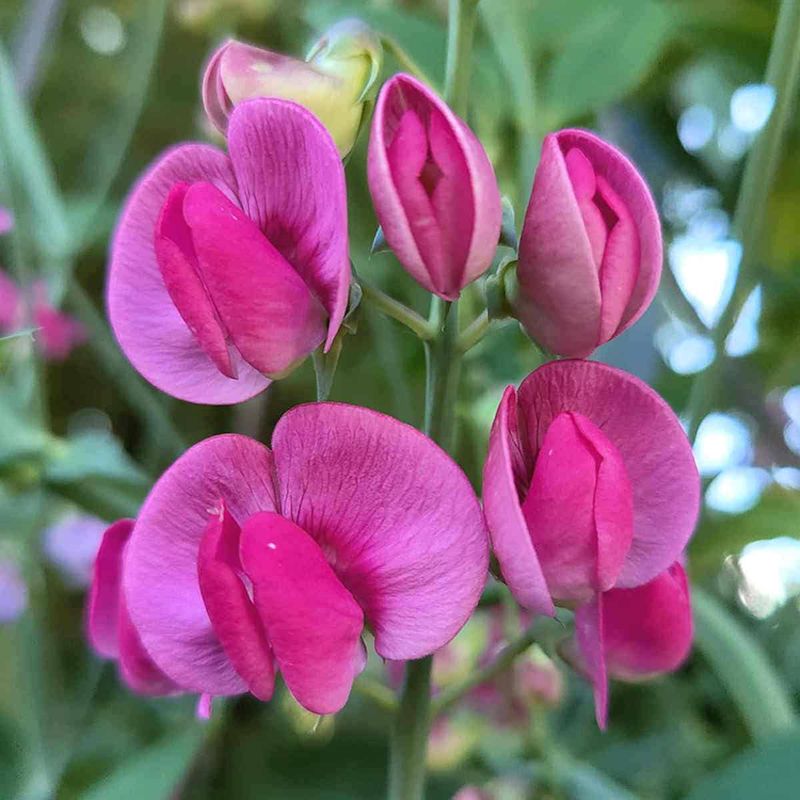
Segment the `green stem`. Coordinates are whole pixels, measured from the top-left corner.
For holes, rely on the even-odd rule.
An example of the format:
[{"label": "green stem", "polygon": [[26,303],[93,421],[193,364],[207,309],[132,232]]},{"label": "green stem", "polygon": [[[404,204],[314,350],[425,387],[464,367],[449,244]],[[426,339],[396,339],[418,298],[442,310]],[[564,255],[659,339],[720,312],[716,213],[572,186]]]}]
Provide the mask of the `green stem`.
[{"label": "green stem", "polygon": [[408,662],[399,706],[396,716],[392,739],[389,772],[389,800],[420,800],[424,799],[427,744],[431,720],[430,679],[432,667],[432,656]]},{"label": "green stem", "polygon": [[748,156],[740,187],[733,220],[733,232],[742,249],[738,273],[731,298],[712,334],[716,355],[715,359],[707,369],[698,375],[693,384],[688,408],[690,440],[694,440],[700,423],[707,412],[712,409],[718,392],[722,365],[725,359],[725,344],[727,337],[756,281],[753,272],[764,223],[767,204],[779,163],[782,145],[795,103],[800,82],[800,0],[782,0],[766,70],[765,82],[774,88],[776,95],[775,106],[768,124],[758,138]]},{"label": "green stem", "polygon": [[430,339],[437,333],[432,326],[425,318],[399,301],[391,297],[378,288],[359,279],[363,294],[363,299],[385,315],[404,325],[424,341]]},{"label": "green stem", "polygon": [[445,99],[456,114],[463,117],[466,113],[470,76],[470,58],[475,29],[478,0],[449,0],[449,21],[444,95]]},{"label": "green stem", "polygon": [[[432,716],[431,699],[432,656],[408,662],[392,735],[389,772],[389,800],[424,800],[427,745]],[[451,449],[455,419],[454,409],[460,371],[460,355],[457,349],[458,329],[457,305],[433,296],[428,324],[434,332],[433,338],[426,342],[426,361],[427,373],[425,403],[425,433],[445,449]],[[476,18],[477,0],[450,0],[445,98],[457,114],[465,114],[469,84],[469,65]]]},{"label": "green stem", "polygon": [[148,0],[137,5],[141,10],[141,15],[133,21],[128,45],[123,55],[124,63],[123,69],[127,76],[127,90],[121,94],[119,106],[109,118],[107,129],[98,131],[98,136],[86,158],[87,174],[92,177],[88,193],[88,211],[83,216],[72,241],[72,252],[79,252],[93,239],[93,232],[97,227],[97,216],[105,203],[124,162],[141,115],[151,82],[160,48],[163,27],[168,4],[167,0]]},{"label": "green stem", "polygon": [[462,354],[466,353],[481,341],[489,330],[492,323],[489,318],[488,311],[484,310],[480,315],[473,320],[459,336],[457,342],[457,349]]},{"label": "green stem", "polygon": [[458,312],[456,302],[451,303],[434,298],[432,305],[431,321],[435,324],[440,315],[442,320],[439,335],[425,343],[426,361],[426,396],[424,429],[426,434],[446,450],[451,448],[454,429],[456,395],[460,373],[460,356],[457,349],[458,329]]}]

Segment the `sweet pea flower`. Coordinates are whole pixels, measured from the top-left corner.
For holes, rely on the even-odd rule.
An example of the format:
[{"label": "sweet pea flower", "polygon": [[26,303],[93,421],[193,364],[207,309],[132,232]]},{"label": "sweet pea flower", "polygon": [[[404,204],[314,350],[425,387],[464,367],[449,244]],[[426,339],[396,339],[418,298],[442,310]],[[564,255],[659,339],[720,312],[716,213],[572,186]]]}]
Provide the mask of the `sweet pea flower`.
[{"label": "sweet pea flower", "polygon": [[313,45],[305,61],[233,40],[226,41],[211,57],[205,71],[202,87],[204,108],[210,121],[222,134],[226,133],[231,112],[242,101],[259,97],[277,97],[297,102],[312,111],[329,131],[342,157],[351,150],[361,126],[370,92],[379,74],[382,61],[382,50],[379,38],[372,29],[358,19],[348,19],[335,24]]},{"label": "sweet pea flower", "polygon": [[590,602],[578,608],[575,617],[577,664],[593,684],[597,719],[600,727],[605,728],[608,710],[608,677],[631,682],[646,680],[660,674],[678,669],[688,657],[693,637],[693,626],[689,586],[685,570],[680,562],[676,562],[652,580],[640,586],[627,589],[616,588],[598,595]]},{"label": "sweet pea flower", "polygon": [[415,429],[372,410],[330,402],[293,407],[276,425],[271,449],[243,435],[220,435],[193,446],[166,471],[145,500],[126,549],[123,572],[124,602],[140,640],[157,668],[182,690],[209,697],[249,692],[263,701],[271,698],[277,671],[298,703],[313,714],[329,714],[341,709],[367,658],[361,635],[366,624],[374,636],[376,652],[385,659],[404,660],[426,656],[449,642],[468,619],[481,594],[487,574],[488,542],[480,506],[466,476],[444,451]]},{"label": "sweet pea flower", "polygon": [[426,289],[447,300],[456,300],[462,289],[481,275],[490,266],[498,241],[502,217],[501,199],[491,163],[477,137],[430,88],[409,75],[399,73],[385,83],[379,95],[373,119],[368,155],[368,182],[375,209],[387,243],[409,274]]},{"label": "sweet pea flower", "polygon": [[662,241],[658,213],[646,183],[632,163],[619,150],[590,132],[570,129],[546,136],[521,234],[517,272],[517,288],[512,299],[516,315],[529,335],[548,350],[563,356],[584,357],[632,325],[646,310],[657,291],[662,265]]},{"label": "sweet pea flower", "polygon": [[179,689],[155,664],[145,650],[129,615],[127,602],[122,590],[123,561],[134,525],[134,520],[124,519],[114,523],[105,530],[95,561],[91,586],[87,604],[87,632],[90,643],[95,652],[103,658],[116,661],[121,679],[130,689],[140,694],[155,696],[174,694]]},{"label": "sweet pea flower", "polygon": [[36,329],[34,336],[38,347],[44,358],[49,361],[60,362],[65,360],[75,347],[86,341],[87,333],[82,323],[54,306],[49,300],[46,286],[43,281],[37,281],[32,285],[33,299],[33,323]]},{"label": "sweet pea flower", "polygon": [[46,361],[64,361],[76,346],[84,342],[87,336],[84,326],[77,320],[57,308],[49,301],[46,284],[40,280],[33,283],[30,290],[32,306],[30,313],[26,307],[28,301],[16,283],[0,269],[0,334],[10,334],[24,328],[28,319],[34,330],[34,338],[39,351]]},{"label": "sweet pea flower", "polygon": [[614,588],[629,589],[646,583],[668,568],[681,554],[693,530],[699,509],[699,477],[689,443],[677,417],[655,391],[633,376],[604,364],[586,361],[556,361],[541,366],[524,380],[518,391],[510,386],[503,395],[490,435],[489,451],[484,470],[484,508],[492,542],[504,580],[519,603],[537,613],[553,615],[555,602],[571,606],[593,601],[597,594]]},{"label": "sweet pea flower", "polygon": [[250,398],[298,364],[323,342],[329,350],[345,314],[350,279],[344,173],[335,145],[322,125],[309,111],[290,101],[258,98],[238,105],[231,115],[228,133],[228,155],[209,145],[183,144],[166,152],[142,177],[126,202],[113,242],[107,292],[109,318],[120,345],[136,369],[159,389],[180,399],[211,404],[236,403]]}]

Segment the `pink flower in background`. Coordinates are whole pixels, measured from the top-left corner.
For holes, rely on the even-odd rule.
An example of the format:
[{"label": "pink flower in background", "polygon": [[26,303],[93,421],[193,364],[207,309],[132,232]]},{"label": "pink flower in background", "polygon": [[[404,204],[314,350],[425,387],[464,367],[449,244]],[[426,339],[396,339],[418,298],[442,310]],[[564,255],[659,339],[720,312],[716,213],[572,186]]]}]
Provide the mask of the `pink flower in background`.
[{"label": "pink flower in background", "polygon": [[[495,677],[471,689],[461,701],[460,707],[474,711],[502,727],[516,727],[527,726],[532,706],[558,706],[563,696],[563,682],[560,670],[537,646],[519,657],[511,667]],[[479,608],[456,638],[433,655],[432,684],[434,694],[469,677],[473,672],[494,662],[508,642],[506,635],[506,608],[497,604],[488,609]],[[389,684],[395,688],[401,687],[403,676],[403,662],[388,661],[386,665]],[[515,635],[522,633],[532,620],[532,614],[521,612]]]},{"label": "pink flower in background", "polygon": [[453,638],[476,606],[486,579],[488,543],[480,506],[465,475],[446,453],[415,429],[377,412],[339,404],[310,404],[289,410],[275,428],[271,449],[245,436],[221,435],[190,448],[157,482],[142,507],[125,554],[123,585],[126,605],[141,641],[157,667],[183,690],[213,696],[250,692],[264,701],[271,697],[277,671],[301,706],[317,714],[335,713],[345,704],[353,681],[365,665],[366,653],[361,637],[365,623],[374,635],[376,652],[385,659],[416,659],[437,650]]},{"label": "pink flower in background", "polygon": [[492,796],[488,793],[474,786],[464,786],[451,800],[492,800]]},{"label": "pink flower in background", "polygon": [[[33,336],[39,350],[44,358],[49,361],[64,361],[76,346],[84,342],[87,337],[84,326],[77,320],[53,306],[49,300],[45,283],[41,280],[33,283],[30,290],[32,306],[30,317],[30,325],[33,329]],[[27,312],[25,294],[8,275],[0,270],[0,334],[11,334],[26,327]]]},{"label": "pink flower in background", "polygon": [[180,399],[211,404],[239,403],[263,390],[271,379],[285,374],[323,343],[329,349],[346,311],[350,276],[344,172],[335,145],[319,121],[307,109],[283,99],[257,99],[242,103],[233,110],[228,129],[229,156],[211,146],[187,143],[169,151],[142,177],[127,201],[114,238],[107,290],[110,321],[122,349],[139,372],[158,388]]},{"label": "pink flower in background", "polygon": [[379,37],[360,20],[348,19],[333,25],[311,49],[306,61],[232,40],[225,42],[211,57],[205,71],[202,88],[204,108],[212,124],[222,133],[226,133],[230,115],[234,107],[243,101],[259,97],[276,97],[294,101],[306,107],[316,115],[329,131],[343,157],[351,150],[361,125],[369,92],[380,71],[382,52]]},{"label": "pink flower in background", "polygon": [[7,208],[0,205],[0,235],[4,235],[14,229],[14,214]]},{"label": "pink flower in background", "polygon": [[554,354],[582,358],[632,325],[646,310],[657,291],[662,265],[662,241],[658,214],[648,187],[632,163],[617,149],[588,131],[564,130],[546,136],[521,234],[517,272],[518,290],[514,299],[515,313],[530,336]]},{"label": "pink flower in background", "polygon": [[649,582],[634,588],[616,589],[597,595],[592,601],[579,607],[575,616],[577,655],[577,663],[588,676],[594,687],[598,718],[602,728],[607,715],[608,696],[607,677],[630,681],[637,681],[675,670],[685,661],[691,648],[693,628],[689,585],[683,565],[677,562]]},{"label": "pink flower in background", "polygon": [[126,685],[137,693],[156,696],[175,693],[179,688],[158,669],[143,647],[139,637],[131,621],[122,588],[123,558],[134,524],[134,520],[121,520],[112,524],[105,532],[95,560],[91,587],[87,608],[87,629],[90,642],[93,648],[100,656],[117,662],[121,678]]},{"label": "pink flower in background", "polygon": [[629,374],[596,362],[562,361],[545,364],[525,379],[517,393],[511,386],[506,390],[493,425],[484,476],[484,508],[492,542],[504,579],[520,604],[540,614],[553,614],[555,601],[573,605],[595,601],[599,593],[642,586],[668,568],[682,552],[694,528],[699,508],[699,479],[691,448],[677,417],[653,390]]},{"label": "pink flower in background", "polygon": [[49,563],[59,571],[67,585],[74,588],[83,588],[89,585],[92,579],[93,567],[104,534],[108,526],[106,522],[90,515],[71,514],[62,518],[44,530],[42,537],[42,550]]},{"label": "pink flower in background", "polygon": [[405,269],[426,289],[447,300],[456,300],[462,289],[486,271],[491,264],[499,238],[502,213],[500,196],[492,166],[481,144],[472,132],[433,91],[409,75],[398,74],[384,84],[377,101],[370,138],[368,160],[368,181],[375,209],[387,242]]},{"label": "pink flower in background", "polygon": [[0,558],[0,624],[7,624],[15,621],[26,611],[28,604],[28,592],[27,585],[16,562],[6,558]]},{"label": "pink flower in background", "polygon": [[35,329],[34,338],[44,358],[50,361],[64,361],[76,346],[86,341],[87,335],[84,326],[77,320],[53,306],[48,300],[46,285],[40,281],[32,286],[34,298],[33,319]]}]

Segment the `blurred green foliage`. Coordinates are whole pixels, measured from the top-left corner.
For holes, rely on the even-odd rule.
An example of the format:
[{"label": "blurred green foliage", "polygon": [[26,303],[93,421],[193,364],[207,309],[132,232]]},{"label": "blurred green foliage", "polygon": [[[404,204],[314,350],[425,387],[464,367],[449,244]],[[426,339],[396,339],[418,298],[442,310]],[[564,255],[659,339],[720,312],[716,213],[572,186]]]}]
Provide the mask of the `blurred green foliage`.
[{"label": "blurred green foliage", "polygon": [[[41,558],[40,535],[46,525],[76,506],[107,519],[134,513],[152,480],[187,443],[230,429],[265,439],[283,410],[313,397],[314,377],[309,363],[261,397],[234,409],[193,406],[161,396],[138,377],[118,351],[102,318],[106,245],[129,185],[160,150],[182,139],[207,138],[197,92],[204,58],[219,40],[231,34],[285,52],[301,53],[320,30],[343,16],[357,14],[406,51],[435,83],[443,81],[447,3],[415,0],[0,0],[0,204],[15,207],[17,234],[0,240],[0,260],[20,274],[47,276],[53,296],[84,321],[91,339],[63,364],[41,365],[24,337],[0,342],[0,554],[20,562],[29,585],[30,608],[17,624],[0,627],[0,798],[110,800],[135,797],[373,800],[384,792],[387,720],[362,697],[316,728],[284,695],[265,707],[247,698],[220,704],[208,726],[196,723],[189,699],[150,701],[128,695],[111,669],[96,662],[82,640],[82,598]],[[744,415],[752,435],[747,463],[769,475],[770,485],[743,511],[706,508],[688,558],[697,593],[697,649],[682,672],[643,686],[614,686],[610,733],[596,732],[588,688],[572,676],[558,708],[530,710],[548,726],[544,736],[485,724],[473,735],[475,721],[454,716],[456,754],[432,778],[429,797],[447,799],[462,785],[510,773],[523,782],[530,797],[717,800],[795,798],[799,782],[796,719],[800,689],[800,611],[791,590],[780,608],[754,614],[739,556],[748,543],[779,537],[800,538],[800,471],[800,436],[792,440],[783,392],[800,381],[800,131],[795,112],[767,212],[767,229],[754,269],[763,294],[757,346],[740,356],[721,359],[719,411]],[[748,143],[732,151],[729,104],[736,87],[761,81],[779,4],[760,0],[482,0],[474,56],[469,119],[492,157],[502,190],[522,218],[542,138],[548,130],[572,124],[594,127],[629,152],[648,178],[663,212],[667,243],[687,234],[692,191],[706,193],[703,209],[732,213]],[[419,341],[366,307],[358,334],[347,340],[331,398],[379,408],[415,424],[421,423],[424,364]],[[502,389],[537,366],[534,351],[511,321],[469,353],[459,405],[458,457],[478,489],[488,430]],[[692,379],[658,342],[665,325],[678,325],[701,340],[708,333],[676,281],[665,279],[657,305],[639,325],[598,354],[653,383],[679,413],[685,410]],[[347,164],[352,252],[356,270],[421,312],[426,298],[388,253],[368,257],[376,225],[366,186],[364,135]],[[713,136],[689,153],[678,136],[678,124],[695,105],[714,114]],[[478,286],[460,304],[465,323],[480,311],[484,301]],[[382,664],[371,664],[371,679],[384,680]],[[387,52],[385,76],[401,67]],[[712,269],[701,257],[694,269]]]}]

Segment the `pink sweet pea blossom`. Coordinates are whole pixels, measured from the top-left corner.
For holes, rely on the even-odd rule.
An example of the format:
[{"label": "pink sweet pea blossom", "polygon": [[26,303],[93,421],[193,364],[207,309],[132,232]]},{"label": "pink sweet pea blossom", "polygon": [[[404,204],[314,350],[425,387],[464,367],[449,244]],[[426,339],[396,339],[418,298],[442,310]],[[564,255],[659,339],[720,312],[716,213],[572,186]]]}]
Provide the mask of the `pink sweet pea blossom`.
[{"label": "pink sweet pea blossom", "polygon": [[306,107],[316,115],[329,131],[343,157],[351,150],[361,125],[367,106],[367,98],[380,70],[382,53],[380,41],[375,32],[359,20],[349,19],[332,26],[311,49],[306,61],[232,40],[225,42],[211,57],[205,71],[202,88],[203,104],[210,121],[222,134],[226,133],[231,110],[241,102],[258,97],[276,97],[294,101]]},{"label": "pink sweet pea blossom", "polygon": [[110,321],[122,349],[140,373],[158,388],[180,399],[211,404],[239,403],[263,390],[271,379],[285,374],[322,343],[329,349],[345,314],[350,276],[344,174],[336,147],[321,123],[307,109],[283,99],[255,99],[240,104],[232,112],[228,129],[228,155],[209,145],[183,144],[167,152],[142,177],[127,201],[114,238],[107,290]]},{"label": "pink sweet pea blossom", "polygon": [[432,90],[411,76],[399,73],[385,83],[379,95],[374,115],[368,153],[368,182],[373,201],[386,241],[409,274],[426,289],[447,300],[456,300],[462,289],[481,275],[490,266],[498,242],[502,213],[500,196],[492,166],[482,146],[473,133]]},{"label": "pink sweet pea blossom", "polygon": [[[421,433],[383,414],[352,406],[324,403],[295,407],[277,423],[270,448],[241,435],[221,435],[201,442],[184,454],[158,481],[143,505],[126,550],[123,570],[124,602],[143,645],[156,666],[181,690],[213,696],[250,692],[261,700],[270,699],[278,671],[299,704],[316,714],[335,713],[345,704],[353,681],[365,665],[366,653],[361,637],[366,623],[374,635],[376,652],[384,658],[405,660],[425,656],[452,640],[476,606],[486,579],[488,543],[480,507],[467,478],[448,455]],[[94,616],[109,618],[103,602],[115,603],[116,592],[93,600]]]},{"label": "pink sweet pea blossom", "polygon": [[34,336],[41,353],[46,360],[59,362],[65,360],[76,346],[87,340],[87,333],[82,323],[53,306],[48,299],[46,286],[43,281],[37,281],[32,288],[34,298],[33,311],[33,322],[36,329]]},{"label": "pink sweet pea blossom", "polygon": [[578,608],[575,615],[577,664],[593,683],[598,724],[605,728],[608,704],[607,677],[630,681],[645,680],[659,674],[676,670],[685,661],[691,648],[693,628],[688,580],[683,566],[677,562],[648,582],[638,587],[626,589],[616,588],[598,595],[590,602]]},{"label": "pink sweet pea blossom", "polygon": [[592,601],[598,593],[615,588],[631,589],[650,581],[676,561],[693,531],[699,508],[699,479],[691,448],[677,417],[654,391],[633,376],[597,362],[560,361],[543,365],[524,380],[518,392],[510,386],[504,394],[492,429],[484,477],[484,509],[494,549],[505,581],[520,604],[540,614],[553,614],[554,601],[574,605]]},{"label": "pink sweet pea blossom", "polygon": [[589,131],[563,130],[546,136],[521,234],[517,274],[518,288],[513,299],[516,314],[529,335],[551,352],[570,357],[583,357],[632,325],[646,310],[657,291],[662,265],[662,241],[658,215],[651,193],[635,167],[621,152]]},{"label": "pink sweet pea blossom", "polygon": [[87,630],[90,643],[99,656],[117,661],[121,678],[126,685],[137,693],[156,696],[176,693],[178,687],[158,669],[143,647],[140,638],[131,621],[125,597],[122,592],[123,559],[135,521],[126,519],[115,522],[105,531],[94,565],[93,575],[87,608]]},{"label": "pink sweet pea blossom", "polygon": [[48,299],[46,284],[42,280],[34,282],[30,288],[32,308],[30,314],[26,307],[28,301],[16,283],[0,270],[0,334],[10,334],[26,327],[26,320],[30,319],[30,326],[34,328],[34,338],[38,348],[44,358],[49,361],[64,361],[76,346],[84,342],[87,338],[84,326],[77,320],[53,306]]}]

